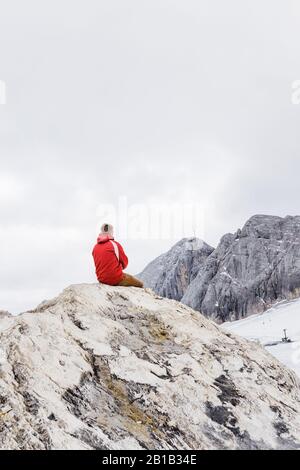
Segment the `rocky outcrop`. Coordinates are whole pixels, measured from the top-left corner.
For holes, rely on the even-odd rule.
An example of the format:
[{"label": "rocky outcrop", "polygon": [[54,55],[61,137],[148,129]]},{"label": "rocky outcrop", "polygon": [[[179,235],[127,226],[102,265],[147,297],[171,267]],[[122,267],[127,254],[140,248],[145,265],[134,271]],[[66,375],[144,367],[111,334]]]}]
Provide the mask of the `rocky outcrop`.
[{"label": "rocky outcrop", "polygon": [[222,238],[218,247],[201,266],[196,277],[190,284],[181,301],[208,316],[218,321],[233,320],[252,314],[264,311],[276,301],[298,297],[300,293],[300,216],[283,218],[272,216],[258,215],[251,218],[242,229],[233,234],[227,234]]},{"label": "rocky outcrop", "polygon": [[9,312],[5,311],[1,311],[0,309],[0,333],[1,331],[1,330],[6,328],[13,320],[13,317]]},{"label": "rocky outcrop", "polygon": [[0,310],[0,319],[5,318],[11,317],[10,316],[11,314],[9,312]]},{"label": "rocky outcrop", "polygon": [[96,284],[71,286],[55,299],[43,303],[34,310],[12,318],[0,329],[0,449],[277,449],[300,449],[300,404],[299,383],[294,374],[271,356],[260,346],[221,330],[217,325],[181,303],[163,298],[140,289],[104,286]]},{"label": "rocky outcrop", "polygon": [[181,240],[171,248],[168,252],[163,254],[150,263],[138,277],[143,281],[146,287],[150,287],[159,295],[176,300],[181,300],[189,285],[197,275],[201,266],[214,249],[200,239],[194,238],[185,238]]}]

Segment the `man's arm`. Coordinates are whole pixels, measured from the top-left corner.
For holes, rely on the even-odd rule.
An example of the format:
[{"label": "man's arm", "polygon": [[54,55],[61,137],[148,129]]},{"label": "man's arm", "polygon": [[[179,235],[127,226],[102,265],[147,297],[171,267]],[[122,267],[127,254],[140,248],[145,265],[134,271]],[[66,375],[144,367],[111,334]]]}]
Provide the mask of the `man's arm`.
[{"label": "man's arm", "polygon": [[119,254],[119,260],[124,270],[128,265],[128,259],[122,247],[118,242]]}]

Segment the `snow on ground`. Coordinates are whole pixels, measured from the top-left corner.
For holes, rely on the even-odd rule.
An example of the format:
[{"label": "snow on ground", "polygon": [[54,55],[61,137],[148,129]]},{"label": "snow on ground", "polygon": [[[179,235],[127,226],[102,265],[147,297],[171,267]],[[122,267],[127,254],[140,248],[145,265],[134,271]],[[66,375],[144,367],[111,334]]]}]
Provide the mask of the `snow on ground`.
[{"label": "snow on ground", "polygon": [[[279,360],[293,370],[300,376],[300,298],[292,301],[283,301],[272,308],[261,314],[253,315],[244,319],[233,322],[227,322],[222,325],[225,329],[231,332],[242,336],[248,339],[259,342],[266,347],[267,350]],[[281,340],[284,335],[283,329],[287,329],[287,336],[293,341],[290,343],[284,343]]]}]

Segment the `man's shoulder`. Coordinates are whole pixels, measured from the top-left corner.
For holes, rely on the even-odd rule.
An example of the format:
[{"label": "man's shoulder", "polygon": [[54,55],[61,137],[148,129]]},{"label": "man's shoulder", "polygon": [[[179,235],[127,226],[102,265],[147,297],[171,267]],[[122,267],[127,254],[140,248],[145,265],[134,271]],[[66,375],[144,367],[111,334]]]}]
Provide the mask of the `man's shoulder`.
[{"label": "man's shoulder", "polygon": [[121,244],[119,244],[121,243],[115,240],[113,240],[118,246],[118,247],[123,249]]}]

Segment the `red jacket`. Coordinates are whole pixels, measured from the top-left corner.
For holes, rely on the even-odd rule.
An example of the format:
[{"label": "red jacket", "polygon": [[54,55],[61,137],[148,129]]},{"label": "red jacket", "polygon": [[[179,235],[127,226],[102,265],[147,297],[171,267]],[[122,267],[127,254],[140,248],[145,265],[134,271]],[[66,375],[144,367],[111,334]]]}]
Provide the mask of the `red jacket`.
[{"label": "red jacket", "polygon": [[[121,280],[123,276],[123,269],[127,269],[126,268],[128,264],[128,259],[121,245],[108,235],[99,236],[96,244],[93,250],[93,256],[96,270],[96,274],[99,281],[105,284],[113,285],[117,285]],[[119,252],[119,262],[113,245],[111,240],[117,245]]]}]

